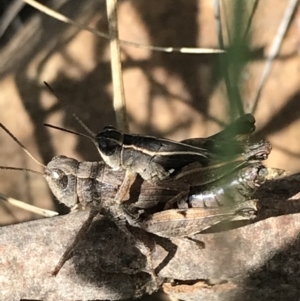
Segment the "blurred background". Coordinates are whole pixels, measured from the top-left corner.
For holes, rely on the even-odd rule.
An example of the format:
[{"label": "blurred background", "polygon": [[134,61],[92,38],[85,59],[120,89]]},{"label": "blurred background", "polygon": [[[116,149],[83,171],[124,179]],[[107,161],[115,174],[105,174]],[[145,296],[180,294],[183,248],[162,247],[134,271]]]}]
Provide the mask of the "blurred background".
[{"label": "blurred background", "polygon": [[[148,45],[170,47],[200,47],[219,48],[220,44],[227,50],[227,54],[196,54],[166,53],[122,45],[122,62],[128,118],[131,132],[166,137],[177,140],[195,137],[206,137],[219,131],[226,124],[240,115],[242,111],[248,113],[254,109],[257,128],[253,139],[267,138],[273,144],[273,150],[265,164],[293,172],[300,171],[300,55],[300,16],[298,6],[292,7],[290,15],[285,14],[293,1],[283,0],[245,0],[241,1],[185,0],[130,0],[118,2],[119,31],[120,39]],[[99,160],[99,156],[94,146],[86,139],[44,127],[44,122],[84,132],[71,115],[72,110],[96,133],[106,125],[116,125],[112,102],[112,93],[109,46],[108,41],[90,33],[59,21],[40,12],[19,0],[9,1],[2,0],[0,26],[0,121],[37,157],[46,165],[53,156],[60,154],[73,157],[79,160]],[[53,198],[43,177],[22,172],[0,170],[0,192],[35,205],[64,212],[64,208]],[[105,0],[53,0],[42,3],[80,23],[103,32],[108,33]],[[0,165],[21,167],[41,170],[8,135],[0,130]],[[32,214],[8,205],[0,200],[0,226],[37,218]],[[278,30],[284,19],[289,25],[267,79],[258,94],[259,85],[274,40],[278,38]],[[47,81],[62,101],[57,101],[45,87],[42,81]],[[220,12],[218,19],[215,14],[219,6]]]}]

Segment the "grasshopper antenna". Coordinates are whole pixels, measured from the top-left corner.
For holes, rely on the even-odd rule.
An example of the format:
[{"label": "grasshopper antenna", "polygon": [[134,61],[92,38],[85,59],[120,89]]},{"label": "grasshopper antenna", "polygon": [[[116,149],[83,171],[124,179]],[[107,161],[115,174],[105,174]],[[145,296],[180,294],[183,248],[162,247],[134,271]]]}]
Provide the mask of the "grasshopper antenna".
[{"label": "grasshopper antenna", "polygon": [[24,168],[12,167],[4,166],[0,166],[0,169],[13,170],[18,171],[22,171],[29,172],[44,176],[44,173],[30,169]]},{"label": "grasshopper antenna", "polygon": [[[71,113],[73,117],[81,126],[91,137],[95,137],[96,135],[80,118],[73,112],[71,110]],[[61,100],[60,99],[56,94],[52,88],[48,83],[44,81],[45,82],[43,82],[48,89],[53,95],[57,100]],[[67,105],[68,107],[70,106],[68,105]]]},{"label": "grasshopper antenna", "polygon": [[45,123],[44,122],[44,126],[58,130],[73,134],[79,136],[81,136],[87,138],[93,142],[96,146],[97,148],[97,145],[92,137],[88,135],[86,135],[82,133],[74,131],[60,127]]},{"label": "grasshopper antenna", "polygon": [[73,112],[72,111],[72,115],[75,119],[85,131],[89,134],[90,134],[91,137],[95,137],[96,135],[81,119]]},{"label": "grasshopper antenna", "polygon": [[[0,193],[0,199],[15,206],[34,213],[47,217],[51,217],[57,215],[58,215],[58,213],[54,211],[43,209],[26,203],[15,199],[13,198],[7,197]],[[22,148],[26,154],[38,164],[46,169],[47,167],[36,159],[18,139],[1,123],[0,122],[0,127]],[[45,174],[42,172],[36,171],[31,169],[15,167],[4,166],[0,166],[0,169],[9,170],[19,171],[23,171],[33,173],[44,176]]]},{"label": "grasshopper antenna", "polygon": [[[29,157],[33,160],[39,165],[46,169],[46,166],[37,160],[27,149],[11,132],[1,123],[0,122],[0,127],[17,143]],[[27,171],[24,169],[23,169],[23,170]]]}]

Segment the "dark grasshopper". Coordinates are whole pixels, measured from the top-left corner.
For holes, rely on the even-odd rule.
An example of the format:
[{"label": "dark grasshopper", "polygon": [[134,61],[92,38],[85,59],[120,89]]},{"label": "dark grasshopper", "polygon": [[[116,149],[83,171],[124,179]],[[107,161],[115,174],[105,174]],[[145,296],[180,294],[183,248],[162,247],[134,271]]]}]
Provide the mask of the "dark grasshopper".
[{"label": "dark grasshopper", "polygon": [[[197,162],[204,166],[212,165],[212,163],[224,162],[230,156],[243,155],[248,146],[244,142],[240,143],[239,139],[244,136],[248,136],[255,128],[254,124],[256,119],[248,113],[237,120],[219,133],[207,138],[198,138],[185,140],[178,142],[172,140],[143,135],[129,134],[125,134],[111,126],[105,127],[95,138],[101,156],[106,163],[114,169],[124,169],[133,173],[139,174],[143,179],[153,183],[167,178],[176,171],[191,163]],[[223,148],[227,146],[234,148],[234,152],[230,155]]]},{"label": "dark grasshopper", "polygon": [[211,137],[202,139],[190,139],[180,142],[149,136],[130,134],[125,134],[111,126],[104,128],[95,138],[101,156],[105,162],[115,170],[120,169],[126,170],[126,174],[123,182],[116,196],[115,201],[119,203],[125,200],[130,187],[138,174],[144,179],[152,183],[157,183],[162,180],[166,179],[173,175],[182,168],[192,163],[197,162],[204,167],[229,161],[242,160],[248,160],[243,155],[248,145],[244,141],[240,142],[239,138],[243,137],[245,140],[255,128],[255,120],[252,115],[248,114],[241,117],[223,131]]},{"label": "dark grasshopper", "polygon": [[[179,142],[168,139],[142,135],[124,133],[111,126],[104,127],[102,131],[96,135],[73,113],[73,117],[79,122],[90,135],[88,138],[92,140],[97,145],[101,156],[105,163],[115,170],[124,169],[126,172],[125,178],[116,198],[118,202],[122,201],[138,173],[144,180],[154,183],[166,179],[182,168],[192,163],[197,162],[204,167],[219,163],[223,163],[228,161],[245,160],[249,160],[249,155],[246,159],[243,154],[248,151],[248,144],[244,142],[255,129],[255,118],[250,114],[245,114],[229,125],[221,132],[207,138],[201,138],[187,139]],[[48,83],[44,82],[49,91],[58,99],[54,91]]]}]

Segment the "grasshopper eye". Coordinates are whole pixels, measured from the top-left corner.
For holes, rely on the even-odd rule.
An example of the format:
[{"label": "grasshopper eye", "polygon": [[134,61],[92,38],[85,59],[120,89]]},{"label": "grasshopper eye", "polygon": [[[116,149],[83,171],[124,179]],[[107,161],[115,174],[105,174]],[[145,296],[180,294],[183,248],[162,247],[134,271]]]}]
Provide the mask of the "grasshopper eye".
[{"label": "grasshopper eye", "polygon": [[257,174],[257,176],[255,180],[255,185],[258,187],[262,185],[266,180],[268,176],[268,170],[265,166],[261,166],[258,171]]},{"label": "grasshopper eye", "polygon": [[117,143],[122,143],[123,141],[123,133],[118,130],[115,128],[111,126],[105,126],[100,133],[96,135],[96,139],[103,138],[104,138],[108,139],[113,140]]},{"label": "grasshopper eye", "polygon": [[58,169],[55,169],[51,170],[51,175],[52,179],[56,184],[56,185],[62,189],[65,189],[68,185],[68,177],[62,170]]},{"label": "grasshopper eye", "polygon": [[116,151],[119,145],[119,143],[114,140],[102,137],[98,138],[97,136],[96,140],[97,139],[99,150],[103,153],[108,156],[112,156]]},{"label": "grasshopper eye", "polygon": [[100,151],[107,156],[111,156],[121,147],[123,140],[123,134],[115,128],[111,126],[106,126],[108,127],[104,127],[102,131],[97,135],[96,134],[96,139]]},{"label": "grasshopper eye", "polygon": [[259,169],[258,173],[258,177],[259,176],[263,178],[266,178],[268,175],[268,169],[264,166],[263,166]]}]

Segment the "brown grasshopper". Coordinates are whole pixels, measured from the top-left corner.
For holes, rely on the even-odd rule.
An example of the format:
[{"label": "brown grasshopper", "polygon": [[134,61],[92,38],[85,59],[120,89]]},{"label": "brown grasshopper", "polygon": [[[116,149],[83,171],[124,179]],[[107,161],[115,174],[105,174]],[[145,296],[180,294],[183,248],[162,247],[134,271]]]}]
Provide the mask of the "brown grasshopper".
[{"label": "brown grasshopper", "polygon": [[[249,165],[233,173],[228,181],[231,195],[239,195],[238,202],[229,207],[227,203],[229,195],[223,185],[227,181],[223,179],[221,187],[216,183],[212,190],[218,203],[221,208],[196,208],[163,210],[157,213],[157,206],[153,213],[154,203],[166,205],[173,194],[176,200],[182,192],[183,186],[177,186],[177,192],[172,184],[172,189],[156,187],[144,180],[140,189],[140,193],[132,192],[133,198],[137,198],[136,203],[133,203],[131,209],[125,206],[121,212],[114,200],[114,196],[124,176],[124,171],[113,171],[102,162],[79,162],[70,158],[59,156],[53,159],[47,166],[51,173],[46,172],[46,178],[53,193],[65,204],[72,205],[88,206],[92,208],[90,215],[76,236],[74,241],[70,244],[52,272],[53,275],[57,274],[82,235],[86,233],[93,219],[97,214],[101,213],[116,223],[127,235],[132,236],[127,227],[119,222],[126,222],[132,226],[141,228],[146,231],[168,238],[175,237],[186,237],[202,231],[222,221],[228,221],[254,218],[257,210],[255,201],[243,202],[251,197],[254,192],[267,178],[267,168],[258,163]],[[145,256],[148,250],[139,241],[134,241]],[[153,196],[153,192],[157,198],[155,202],[149,202],[145,196]],[[203,195],[203,200],[207,196],[211,199],[207,192],[209,192],[209,186]],[[60,175],[60,179],[52,176],[53,171]],[[63,191],[62,183],[69,183]],[[73,172],[69,170],[71,165],[74,167]],[[191,206],[198,205],[191,201]],[[132,216],[132,208],[136,209]],[[66,177],[71,180],[61,180]],[[76,205],[71,201],[77,200]],[[149,262],[149,267],[151,267],[151,258]],[[169,194],[167,199],[165,193]],[[222,188],[223,193],[219,193]],[[249,172],[252,176],[248,177]]]},{"label": "brown grasshopper", "polygon": [[[74,241],[69,246],[52,272],[53,275],[57,274],[64,263],[67,259],[78,240],[88,229],[94,217],[100,212],[112,220],[128,235],[132,236],[126,226],[126,222],[150,232],[157,233],[153,229],[153,221],[161,218],[146,211],[153,208],[153,202],[156,204],[167,204],[168,200],[182,192],[182,188],[189,190],[190,186],[179,186],[180,181],[175,185],[170,185],[171,188],[154,186],[150,183],[142,181],[142,186],[136,192],[132,191],[132,198],[136,197],[135,208],[143,208],[146,217],[145,222],[136,222],[140,216],[140,212],[138,212],[138,217],[132,216],[132,212],[127,212],[125,209],[120,211],[120,207],[114,202],[114,196],[122,182],[125,171],[114,171],[103,163],[99,162],[79,162],[73,159],[62,156],[57,156],[52,159],[45,168],[44,175],[54,195],[63,203],[69,207],[75,208],[79,205],[83,207],[88,206],[92,208],[90,215],[88,219],[81,228]],[[192,222],[197,225],[199,232],[202,229],[214,224],[218,221],[236,216],[244,216],[243,212],[230,207],[224,214],[220,211],[217,217],[213,217],[217,213],[201,208],[196,210],[199,216]],[[146,255],[148,251],[143,244],[135,240],[140,250]],[[163,226],[167,227],[168,224],[173,222],[165,220]],[[164,213],[173,215],[175,211],[169,210]],[[154,196],[154,198],[150,203],[145,200]],[[10,135],[12,134],[5,127],[1,125]],[[146,271],[151,272],[151,267]],[[24,146],[18,142],[21,146],[24,150]],[[148,266],[152,267],[150,262]],[[184,222],[184,215],[182,215],[183,220]],[[149,224],[151,219],[152,225]]]}]

